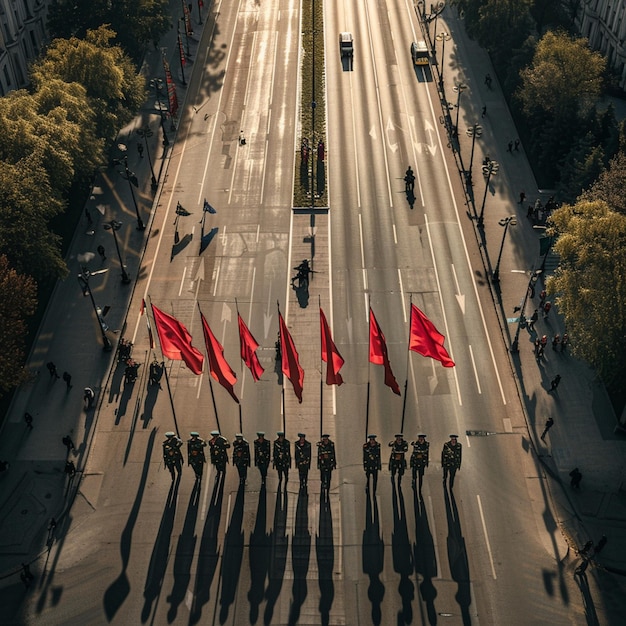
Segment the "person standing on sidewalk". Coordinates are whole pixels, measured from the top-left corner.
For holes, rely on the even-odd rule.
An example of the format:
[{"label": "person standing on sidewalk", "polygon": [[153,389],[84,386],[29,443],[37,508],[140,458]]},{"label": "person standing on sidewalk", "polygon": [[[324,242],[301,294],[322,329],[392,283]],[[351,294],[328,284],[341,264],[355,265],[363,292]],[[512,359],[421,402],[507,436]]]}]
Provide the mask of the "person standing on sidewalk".
[{"label": "person standing on sidewalk", "polygon": [[549,430],[553,427],[554,423],[554,419],[550,416],[546,421],[543,432],[542,431],[541,437],[540,437],[542,441],[545,441],[545,437]]},{"label": "person standing on sidewalk", "polygon": [[571,478],[570,484],[573,488],[580,489],[580,484],[582,480],[583,476],[578,467],[576,467],[568,474]]},{"label": "person standing on sidewalk", "polygon": [[95,391],[89,387],[84,388],[84,395],[85,409],[88,410],[92,408],[95,397]]},{"label": "person standing on sidewalk", "polygon": [[101,258],[101,260],[103,263],[106,259],[105,249],[103,245],[101,244],[97,246],[97,251]]},{"label": "person standing on sidewalk", "polygon": [[557,374],[551,382],[551,385],[550,392],[556,390],[560,384],[561,378],[560,374]]},{"label": "person standing on sidewalk", "polygon": [[67,390],[68,392],[72,387],[71,380],[72,376],[66,371],[63,372],[62,378],[66,384]]},{"label": "person standing on sidewalk", "polygon": [[528,326],[529,330],[534,331],[534,328],[535,324],[538,320],[538,309],[535,309],[530,319],[529,324]]},{"label": "person standing on sidewalk", "polygon": [[75,450],[75,446],[73,441],[69,435],[67,435],[62,438],[62,443],[66,446],[68,455],[73,450]]},{"label": "person standing on sidewalk", "polygon": [[58,374],[56,366],[51,360],[50,362],[48,362],[46,366],[50,374],[50,378],[52,378],[59,379],[60,377]]},{"label": "person standing on sidewalk", "polygon": [[33,418],[31,414],[27,412],[24,413],[24,418],[26,425],[29,430],[33,430]]}]

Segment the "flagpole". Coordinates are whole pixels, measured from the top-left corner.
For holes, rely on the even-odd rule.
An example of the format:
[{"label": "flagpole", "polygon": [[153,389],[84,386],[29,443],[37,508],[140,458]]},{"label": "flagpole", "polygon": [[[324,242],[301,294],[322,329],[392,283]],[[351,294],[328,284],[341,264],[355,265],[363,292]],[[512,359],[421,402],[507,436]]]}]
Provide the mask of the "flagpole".
[{"label": "flagpole", "polygon": [[[324,380],[323,382],[324,375],[323,368],[322,351],[320,348],[320,434],[320,440],[323,433],[323,396]],[[321,297],[318,293],[318,308],[321,309]]]},{"label": "flagpole", "polygon": [[[180,434],[176,414],[174,403],[168,376],[167,372],[167,368],[165,365],[163,369],[165,376],[166,384],[170,401],[175,429],[177,436],[180,437]],[[155,321],[154,325],[158,339],[162,357],[165,358],[162,351],[161,340],[157,324]],[[150,303],[150,311],[154,317],[154,313],[152,308],[152,304],[150,295],[148,293],[148,299]],[[151,315],[146,310],[146,315]]]},{"label": "flagpole", "polygon": [[280,305],[278,300],[276,301],[279,318],[279,337],[281,352],[281,379],[282,383],[281,390],[282,414],[283,427],[282,429],[286,434],[286,413],[285,392],[284,377],[285,375],[282,370],[282,350],[284,338],[282,336],[280,324]]},{"label": "flagpole", "polygon": [[368,378],[367,383],[366,406],[366,411],[365,432],[364,441],[368,441],[367,440],[369,425],[370,392],[370,385],[371,363],[369,356],[370,345],[371,339],[371,334],[369,326],[371,323],[371,301],[369,293],[368,295],[367,301],[368,303]]},{"label": "flagpole", "polygon": [[410,293],[410,304],[409,311],[410,309],[409,328],[409,334],[407,346],[406,367],[406,376],[404,390],[403,406],[402,413],[400,433],[404,432],[405,415],[406,413],[407,395],[408,382],[409,362],[409,351],[408,347],[410,344],[411,322],[411,313],[412,297],[412,293]]},{"label": "flagpole", "polygon": [[[207,374],[209,382],[210,389],[212,401],[213,406],[217,425],[217,429],[221,432],[218,413],[215,398],[211,377],[210,371],[210,367],[207,367]],[[202,313],[198,301],[197,306],[200,314],[202,317]]]}]

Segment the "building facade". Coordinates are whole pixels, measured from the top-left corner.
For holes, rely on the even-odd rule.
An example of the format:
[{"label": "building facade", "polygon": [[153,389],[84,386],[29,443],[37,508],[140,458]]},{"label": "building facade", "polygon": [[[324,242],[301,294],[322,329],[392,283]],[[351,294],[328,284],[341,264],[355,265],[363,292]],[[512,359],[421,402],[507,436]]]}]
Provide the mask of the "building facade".
[{"label": "building facade", "polygon": [[626,89],[626,0],[588,0],[581,2],[577,23],[581,34],[588,39],[591,48],[600,52],[607,58],[608,65],[613,68],[619,77],[619,84],[622,89]]},{"label": "building facade", "polygon": [[5,96],[9,91],[26,87],[28,83],[28,64],[38,57],[48,40],[46,25],[48,4],[50,0],[0,0],[0,96]]}]

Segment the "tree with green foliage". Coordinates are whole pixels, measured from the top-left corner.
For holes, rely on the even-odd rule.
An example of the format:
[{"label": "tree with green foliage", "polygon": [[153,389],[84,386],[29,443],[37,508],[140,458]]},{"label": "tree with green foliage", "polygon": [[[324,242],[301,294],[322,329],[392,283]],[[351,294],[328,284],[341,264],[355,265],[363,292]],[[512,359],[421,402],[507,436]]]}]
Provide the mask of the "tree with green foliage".
[{"label": "tree with green foliage", "polygon": [[45,55],[31,66],[31,79],[36,89],[40,89],[48,80],[58,79],[66,83],[78,83],[85,88],[87,98],[98,122],[96,136],[112,140],[120,128],[130,121],[145,99],[146,93],[145,78],[137,72],[131,60],[120,47],[110,43],[116,34],[110,29],[104,26],[88,31],[85,38],[55,39],[48,48]]},{"label": "tree with green foliage", "polygon": [[0,352],[0,397],[27,379],[27,373],[24,368],[25,354],[25,339],[27,335],[27,320],[34,312],[37,304],[35,283],[33,279],[18,272],[11,267],[6,256],[0,254],[0,344],[2,348]]},{"label": "tree with green foliage", "polygon": [[52,0],[48,10],[48,28],[53,38],[69,39],[73,37],[84,38],[89,30],[93,30],[107,23],[116,34],[115,43],[119,45],[135,60],[139,60],[148,45],[158,41],[170,29],[169,0],[91,0],[87,2],[78,2],[74,0]]},{"label": "tree with green foliage", "polygon": [[613,211],[604,201],[586,201],[582,200],[573,205],[564,205],[551,215],[549,233],[558,237],[554,247],[560,258],[560,264],[555,273],[547,282],[547,290],[554,295],[560,312],[564,315],[574,354],[591,364],[610,390],[622,388],[626,370],[626,254],[626,215]]},{"label": "tree with green foliage", "polygon": [[63,204],[48,182],[48,175],[42,163],[45,155],[39,150],[14,164],[0,160],[0,249],[7,257],[11,266],[21,274],[32,276],[39,282],[43,280],[61,278],[67,274],[67,267],[61,255],[61,239],[49,229],[49,221],[63,211]]},{"label": "tree with green foliage", "polygon": [[475,34],[479,43],[498,59],[498,54],[506,54],[521,47],[531,32],[533,24],[530,12],[532,0],[484,0],[478,12],[478,19],[475,25]]},{"label": "tree with green foliage", "polygon": [[612,210],[626,217],[626,195],[624,191],[626,188],[626,154],[620,151],[611,161],[608,168],[600,174],[591,187],[582,194],[579,200],[585,202],[604,201]]}]

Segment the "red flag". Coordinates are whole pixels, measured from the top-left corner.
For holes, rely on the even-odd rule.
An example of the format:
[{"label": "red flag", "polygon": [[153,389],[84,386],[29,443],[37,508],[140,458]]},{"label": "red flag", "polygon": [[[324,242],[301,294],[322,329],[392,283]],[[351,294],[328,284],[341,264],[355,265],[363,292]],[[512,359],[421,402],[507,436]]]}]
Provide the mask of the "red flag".
[{"label": "red flag", "polygon": [[240,348],[241,358],[249,369],[255,381],[259,381],[265,369],[261,365],[257,356],[256,351],[259,345],[253,336],[245,323],[238,313],[238,321],[240,340]]},{"label": "red flag", "polygon": [[369,335],[369,361],[374,364],[383,365],[385,369],[385,384],[390,387],[395,394],[401,395],[399,387],[391,369],[384,335],[377,322],[372,309],[370,308]]},{"label": "red flag", "polygon": [[185,326],[173,317],[159,310],[156,306],[152,305],[156,329],[159,337],[162,351],[164,356],[173,360],[183,360],[192,372],[198,375],[202,373],[202,367],[204,359],[203,355],[191,344],[192,338]]},{"label": "red flag", "polygon": [[444,346],[445,337],[439,332],[434,325],[419,308],[412,304],[411,307],[411,320],[410,329],[409,350],[414,351],[424,356],[432,358],[441,362],[444,367],[454,367],[455,365]]},{"label": "red flag", "polygon": [[281,314],[279,312],[280,341],[281,343],[281,355],[282,371],[292,383],[294,391],[300,403],[302,402],[302,396],[304,372],[299,363],[299,357],[292,338],[288,330]]},{"label": "red flag", "polygon": [[339,372],[344,363],[344,360],[337,349],[332,339],[331,332],[324,313],[320,307],[321,343],[321,357],[323,361],[327,363],[326,385],[341,385],[343,380]]},{"label": "red flag", "polygon": [[201,313],[201,317],[211,376],[226,389],[238,404],[239,400],[236,395],[233,388],[237,379],[235,374],[225,359],[223,352],[223,348],[212,332],[203,314]]}]

